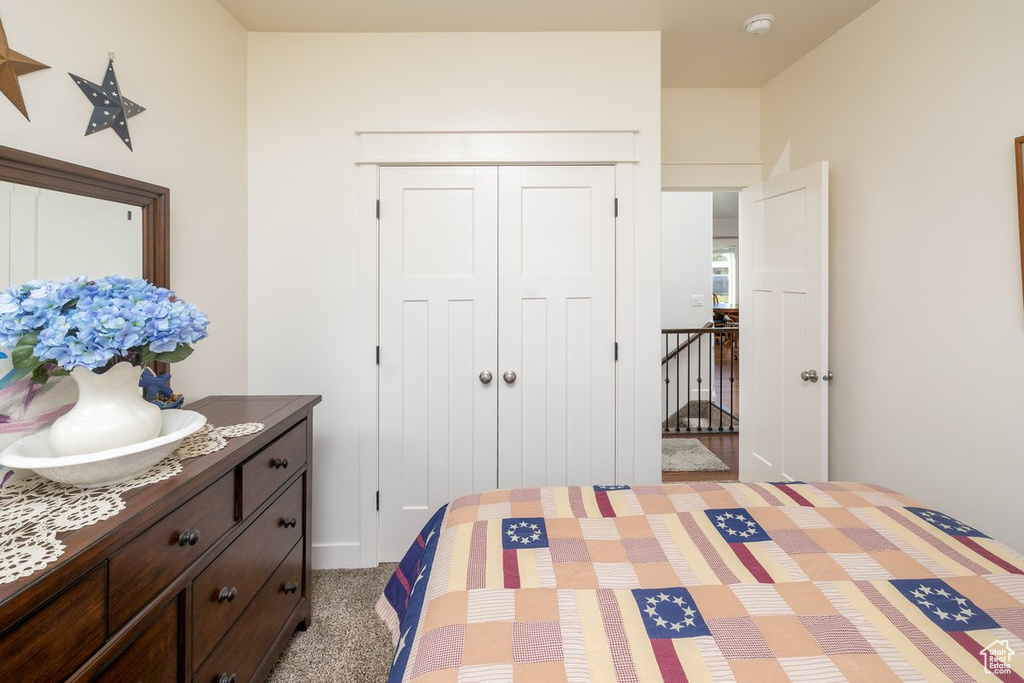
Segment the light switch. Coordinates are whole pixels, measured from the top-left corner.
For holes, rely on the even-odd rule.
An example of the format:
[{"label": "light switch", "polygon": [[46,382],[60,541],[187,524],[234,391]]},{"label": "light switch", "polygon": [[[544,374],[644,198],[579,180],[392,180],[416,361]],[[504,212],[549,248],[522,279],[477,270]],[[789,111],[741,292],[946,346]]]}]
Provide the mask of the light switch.
[{"label": "light switch", "polygon": [[692,307],[701,307],[704,305],[703,300],[703,295],[696,294],[692,296]]}]

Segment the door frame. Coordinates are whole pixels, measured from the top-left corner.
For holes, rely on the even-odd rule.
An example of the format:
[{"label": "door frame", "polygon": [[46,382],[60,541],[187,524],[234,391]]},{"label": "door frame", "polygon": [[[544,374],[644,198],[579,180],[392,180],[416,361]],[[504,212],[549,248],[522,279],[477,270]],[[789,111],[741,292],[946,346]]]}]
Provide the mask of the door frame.
[{"label": "door frame", "polygon": [[615,453],[616,483],[652,482],[660,480],[660,462],[656,478],[652,480],[651,464],[634,458],[637,442],[646,443],[635,422],[635,377],[649,374],[636,367],[645,354],[637,352],[637,342],[644,346],[644,330],[637,330],[634,243],[634,184],[637,130],[515,131],[358,131],[360,269],[359,324],[359,441],[359,537],[358,557],[347,556],[330,566],[375,566],[377,562],[378,534],[377,494],[378,488],[378,408],[379,394],[377,364],[379,290],[379,266],[377,200],[379,195],[378,170],[382,166],[614,165],[618,213],[616,221],[615,331],[619,355],[615,378]]}]

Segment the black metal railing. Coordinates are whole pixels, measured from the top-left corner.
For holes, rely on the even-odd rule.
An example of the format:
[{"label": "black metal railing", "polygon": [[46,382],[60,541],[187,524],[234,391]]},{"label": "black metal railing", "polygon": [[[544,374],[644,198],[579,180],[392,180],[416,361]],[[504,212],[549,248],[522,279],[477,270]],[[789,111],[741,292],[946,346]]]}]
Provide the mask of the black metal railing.
[{"label": "black metal railing", "polygon": [[663,433],[700,432],[738,432],[738,413],[737,369],[738,363],[738,326],[708,323],[704,328],[662,329],[664,355],[662,359],[662,371],[665,387]]}]

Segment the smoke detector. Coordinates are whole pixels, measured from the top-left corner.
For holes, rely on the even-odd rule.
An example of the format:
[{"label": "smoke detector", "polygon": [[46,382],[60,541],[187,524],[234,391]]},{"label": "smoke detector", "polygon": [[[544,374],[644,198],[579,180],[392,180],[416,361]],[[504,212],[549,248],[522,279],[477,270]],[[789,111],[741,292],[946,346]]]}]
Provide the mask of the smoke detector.
[{"label": "smoke detector", "polygon": [[744,28],[747,33],[753,35],[762,35],[768,32],[775,18],[773,14],[759,14],[747,19],[744,23]]}]

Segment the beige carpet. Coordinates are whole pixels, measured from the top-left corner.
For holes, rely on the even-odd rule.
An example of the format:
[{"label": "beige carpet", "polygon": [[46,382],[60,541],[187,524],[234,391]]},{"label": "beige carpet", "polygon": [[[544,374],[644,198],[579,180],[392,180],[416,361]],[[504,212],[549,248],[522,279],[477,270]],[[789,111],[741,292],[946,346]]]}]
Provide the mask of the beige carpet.
[{"label": "beige carpet", "polygon": [[386,680],[393,652],[389,633],[374,612],[375,603],[395,568],[395,563],[386,563],[370,569],[334,570],[314,570],[311,587],[312,609],[312,624],[307,631],[295,633],[268,679],[268,683],[306,683],[311,682],[379,683]]},{"label": "beige carpet", "polygon": [[717,471],[728,471],[729,467],[697,439],[689,438],[662,438],[662,471],[694,472]]}]

